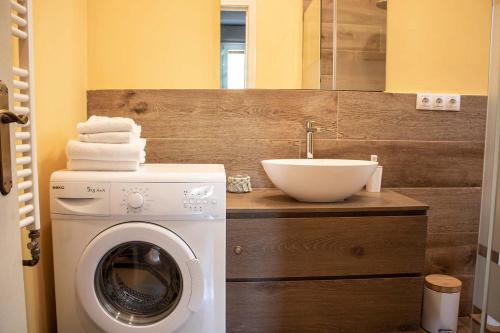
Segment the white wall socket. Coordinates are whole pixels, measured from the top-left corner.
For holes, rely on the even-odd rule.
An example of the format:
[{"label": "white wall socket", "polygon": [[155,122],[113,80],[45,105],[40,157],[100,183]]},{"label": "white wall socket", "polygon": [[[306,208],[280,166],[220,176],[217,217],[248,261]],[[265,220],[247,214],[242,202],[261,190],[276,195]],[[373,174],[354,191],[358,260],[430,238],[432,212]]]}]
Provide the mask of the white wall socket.
[{"label": "white wall socket", "polygon": [[442,94],[422,93],[418,93],[417,96],[416,105],[416,109],[421,110],[425,110],[460,111],[460,95],[452,94]]}]

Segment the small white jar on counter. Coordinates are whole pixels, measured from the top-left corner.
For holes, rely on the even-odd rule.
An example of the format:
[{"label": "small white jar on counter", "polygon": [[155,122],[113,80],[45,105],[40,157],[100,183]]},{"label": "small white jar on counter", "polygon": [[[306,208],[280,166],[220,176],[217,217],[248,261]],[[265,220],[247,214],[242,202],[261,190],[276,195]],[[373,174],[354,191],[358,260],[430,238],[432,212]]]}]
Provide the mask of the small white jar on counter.
[{"label": "small white jar on counter", "polygon": [[461,281],[451,276],[436,274],[425,276],[425,281],[422,316],[422,328],[428,332],[433,333],[448,333],[457,332],[458,316],[459,309],[460,293],[462,284]]},{"label": "small white jar on counter", "polygon": [[[375,170],[373,174],[368,181],[366,185],[366,191],[369,192],[380,192],[381,190],[382,176],[383,167],[379,165],[378,165]],[[370,161],[374,162],[378,162],[378,156],[376,155],[371,155]]]}]

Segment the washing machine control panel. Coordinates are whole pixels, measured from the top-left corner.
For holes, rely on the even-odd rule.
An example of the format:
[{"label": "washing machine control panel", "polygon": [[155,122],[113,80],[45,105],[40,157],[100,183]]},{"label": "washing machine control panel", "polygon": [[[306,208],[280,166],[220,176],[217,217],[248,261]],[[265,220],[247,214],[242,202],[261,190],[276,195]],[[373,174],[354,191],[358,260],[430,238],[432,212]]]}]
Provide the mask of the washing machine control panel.
[{"label": "washing machine control panel", "polygon": [[225,216],[225,184],[183,183],[122,183],[118,184],[111,184],[111,196],[110,209],[112,215],[166,215],[185,218],[187,216],[217,218]]},{"label": "washing machine control panel", "polygon": [[139,183],[51,182],[51,213],[80,216],[125,216],[129,219],[141,216],[147,216],[152,218],[159,217],[163,220],[217,219],[225,218],[226,213],[225,190],[225,183]]},{"label": "washing machine control panel", "polygon": [[149,209],[151,201],[149,197],[149,190],[148,186],[130,186],[127,184],[122,186],[119,193],[121,194],[121,202],[120,207],[123,207],[122,213],[130,214],[139,213]]}]

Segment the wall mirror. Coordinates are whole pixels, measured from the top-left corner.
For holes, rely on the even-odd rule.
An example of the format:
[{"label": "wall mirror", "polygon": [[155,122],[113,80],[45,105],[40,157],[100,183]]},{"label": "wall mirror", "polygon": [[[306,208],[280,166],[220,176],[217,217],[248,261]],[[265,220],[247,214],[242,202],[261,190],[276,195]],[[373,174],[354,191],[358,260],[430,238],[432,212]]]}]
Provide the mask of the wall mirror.
[{"label": "wall mirror", "polygon": [[460,85],[453,82],[468,82],[472,72],[483,71],[486,65],[489,29],[486,0],[480,0],[484,5],[471,5],[477,1],[387,0],[136,0],[89,0],[88,5],[88,57],[89,89],[130,89],[137,88],[180,89],[308,89],[386,91],[415,91],[415,82],[424,82],[425,89],[460,91]]},{"label": "wall mirror", "polygon": [[221,26],[220,45],[221,54],[220,65],[220,78],[221,88],[262,88],[271,87],[284,88],[358,90],[380,91],[385,89],[385,53],[387,0],[294,0],[281,3],[274,1],[244,0],[222,0],[220,22]]}]

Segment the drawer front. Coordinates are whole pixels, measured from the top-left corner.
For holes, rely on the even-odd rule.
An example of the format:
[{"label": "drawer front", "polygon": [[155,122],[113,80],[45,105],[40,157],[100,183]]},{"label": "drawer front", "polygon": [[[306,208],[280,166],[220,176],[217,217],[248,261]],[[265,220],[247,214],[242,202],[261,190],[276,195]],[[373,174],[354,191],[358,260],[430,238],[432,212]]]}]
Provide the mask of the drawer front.
[{"label": "drawer front", "polygon": [[234,332],[336,332],[343,333],[352,332],[361,333],[418,331],[419,326],[422,291],[422,278],[388,278],[382,279],[320,280],[297,281],[239,282],[227,282],[227,332]]},{"label": "drawer front", "polygon": [[264,219],[229,219],[227,225],[227,279],[313,277],[375,275],[383,274],[422,273],[424,263],[427,216],[393,216],[388,217],[294,218]]}]

